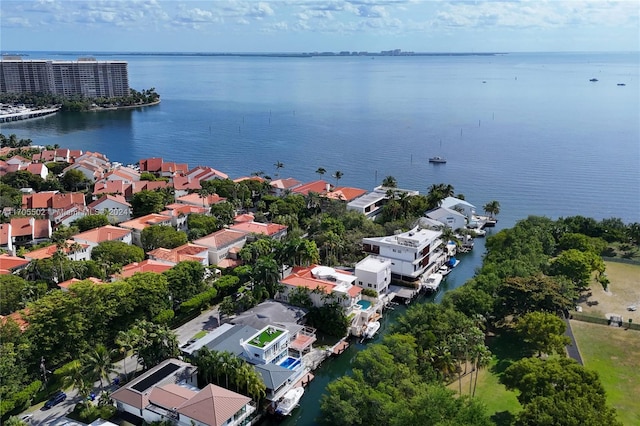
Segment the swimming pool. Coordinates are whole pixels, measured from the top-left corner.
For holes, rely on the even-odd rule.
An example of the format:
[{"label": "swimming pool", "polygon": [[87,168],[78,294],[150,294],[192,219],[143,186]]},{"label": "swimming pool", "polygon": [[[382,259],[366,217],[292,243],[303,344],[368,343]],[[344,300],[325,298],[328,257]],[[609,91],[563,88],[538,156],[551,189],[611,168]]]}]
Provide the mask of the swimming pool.
[{"label": "swimming pool", "polygon": [[288,356],[288,357],[283,360],[279,365],[290,370],[292,370],[296,368],[301,363],[300,359]]},{"label": "swimming pool", "polygon": [[367,309],[371,306],[371,302],[370,302],[366,300],[361,300],[356,303],[359,305],[360,305],[362,310],[366,310]]}]

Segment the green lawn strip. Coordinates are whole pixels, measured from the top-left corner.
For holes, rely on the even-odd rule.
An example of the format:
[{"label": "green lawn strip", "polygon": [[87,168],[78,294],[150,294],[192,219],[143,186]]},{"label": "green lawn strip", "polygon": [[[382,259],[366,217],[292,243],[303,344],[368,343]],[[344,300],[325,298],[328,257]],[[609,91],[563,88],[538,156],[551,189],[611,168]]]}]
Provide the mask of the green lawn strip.
[{"label": "green lawn strip", "polygon": [[617,409],[619,420],[626,425],[640,425],[640,404],[638,404],[638,395],[640,395],[640,359],[638,355],[640,351],[640,332],[572,320],[571,325],[586,368],[597,371],[607,394],[608,402]]},{"label": "green lawn strip", "polygon": [[195,340],[197,340],[205,336],[208,332],[206,330],[202,330],[200,331],[194,335],[192,339]]}]

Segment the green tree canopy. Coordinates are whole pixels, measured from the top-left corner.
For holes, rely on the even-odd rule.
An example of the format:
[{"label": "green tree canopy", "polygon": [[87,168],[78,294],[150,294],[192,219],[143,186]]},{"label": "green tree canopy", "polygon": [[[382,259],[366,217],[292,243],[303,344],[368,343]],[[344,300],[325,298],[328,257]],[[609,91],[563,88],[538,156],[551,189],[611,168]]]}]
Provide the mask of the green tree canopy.
[{"label": "green tree canopy", "polygon": [[0,315],[7,315],[25,306],[23,302],[24,301],[25,291],[28,285],[27,281],[18,276],[10,274],[0,275]]},{"label": "green tree canopy", "polygon": [[519,319],[516,324],[516,330],[524,342],[530,345],[533,351],[537,352],[540,357],[542,353],[549,354],[556,353],[564,355],[566,345],[570,344],[571,340],[565,334],[566,326],[563,320],[553,313],[536,311],[527,313]]},{"label": "green tree canopy", "polygon": [[82,232],[110,224],[107,214],[95,214],[93,215],[88,215],[80,218],[72,223],[79,228],[80,232]]},{"label": "green tree canopy", "polygon": [[120,241],[104,241],[92,249],[91,258],[101,264],[105,264],[109,266],[118,265],[123,266],[135,262],[141,262],[144,258],[144,251],[139,247]]},{"label": "green tree canopy", "polygon": [[172,226],[154,225],[144,229],[141,233],[141,241],[143,250],[146,252],[162,247],[163,248],[170,249],[175,248],[187,243],[187,236],[184,232],[176,231]]},{"label": "green tree canopy", "polygon": [[203,281],[205,270],[204,266],[200,263],[195,261],[185,261],[179,263],[172,268],[163,273],[167,279],[169,292],[171,294],[174,304],[177,304],[188,299],[205,290]]},{"label": "green tree canopy", "polygon": [[138,217],[153,213],[158,213],[162,211],[166,205],[165,195],[159,191],[153,191],[143,190],[133,195],[130,203],[132,207],[134,217]]}]

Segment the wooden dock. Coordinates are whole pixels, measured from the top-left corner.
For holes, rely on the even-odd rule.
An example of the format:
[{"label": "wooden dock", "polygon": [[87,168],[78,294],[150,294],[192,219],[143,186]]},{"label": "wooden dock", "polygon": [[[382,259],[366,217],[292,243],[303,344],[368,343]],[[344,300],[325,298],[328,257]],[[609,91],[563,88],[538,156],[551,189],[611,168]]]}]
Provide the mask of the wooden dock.
[{"label": "wooden dock", "polygon": [[339,355],[343,353],[349,346],[349,342],[346,340],[342,340],[336,344],[332,349],[332,355]]},{"label": "wooden dock", "polygon": [[294,384],[293,388],[298,387],[305,387],[316,377],[310,372],[308,372],[308,373]]}]

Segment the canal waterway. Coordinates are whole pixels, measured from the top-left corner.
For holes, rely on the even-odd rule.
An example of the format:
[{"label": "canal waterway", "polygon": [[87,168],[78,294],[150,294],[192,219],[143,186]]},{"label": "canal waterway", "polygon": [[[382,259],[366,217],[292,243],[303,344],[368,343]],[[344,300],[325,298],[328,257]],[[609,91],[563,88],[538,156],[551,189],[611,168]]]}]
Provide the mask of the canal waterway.
[{"label": "canal waterway", "polygon": [[[352,373],[352,362],[359,351],[365,349],[368,345],[380,342],[393,324],[407,310],[407,306],[402,304],[395,306],[393,310],[386,310],[381,321],[381,327],[379,332],[372,340],[362,344],[353,339],[349,348],[339,356],[329,358],[317,369],[313,373],[316,378],[307,386],[299,407],[293,412],[291,416],[282,421],[268,420],[262,424],[269,426],[281,425],[286,426],[310,426],[318,424],[316,420],[320,414],[320,400],[325,391],[328,384],[338,378]],[[485,238],[476,238],[473,251],[455,256],[462,261],[454,268],[442,283],[438,292],[431,296],[421,295],[413,301],[412,305],[420,303],[439,303],[446,292],[458,288],[473,276],[477,268],[481,266],[483,255],[485,251]],[[494,234],[500,229],[497,227],[492,229],[487,229],[487,236]]]}]

